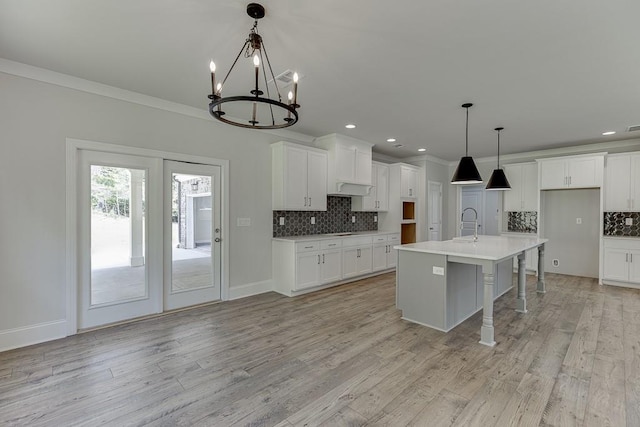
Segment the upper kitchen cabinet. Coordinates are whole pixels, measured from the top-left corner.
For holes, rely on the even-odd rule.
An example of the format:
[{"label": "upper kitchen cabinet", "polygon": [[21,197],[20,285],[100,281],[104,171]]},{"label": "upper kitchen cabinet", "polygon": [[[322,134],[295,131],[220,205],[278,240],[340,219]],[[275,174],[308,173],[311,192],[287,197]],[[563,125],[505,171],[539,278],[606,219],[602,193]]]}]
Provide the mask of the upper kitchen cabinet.
[{"label": "upper kitchen cabinet", "polygon": [[327,187],[329,194],[342,195],[369,195],[372,185],[372,148],[374,144],[337,134],[333,134],[317,138],[315,145],[328,151],[328,164]]},{"label": "upper kitchen cabinet", "polygon": [[542,159],[538,160],[540,190],[578,188],[588,188],[601,187],[603,182],[604,155],[599,155],[570,156],[558,158]]},{"label": "upper kitchen cabinet", "polygon": [[368,196],[353,196],[351,206],[352,211],[374,211],[383,212],[388,210],[389,202],[389,167],[385,164],[376,162],[372,162],[372,188]]},{"label": "upper kitchen cabinet", "polygon": [[411,166],[403,164],[399,166],[400,178],[400,197],[405,198],[417,198],[418,168]]},{"label": "upper kitchen cabinet", "polygon": [[538,165],[534,162],[529,163],[511,164],[504,166],[504,170],[512,190],[503,192],[503,207],[504,211],[516,212],[521,211],[528,212],[533,211],[537,211],[538,199]]},{"label": "upper kitchen cabinet", "polygon": [[605,211],[610,212],[640,211],[640,153],[624,153],[608,156],[606,162],[607,162],[604,193],[605,199]]},{"label": "upper kitchen cabinet", "polygon": [[272,210],[327,211],[327,191],[326,187],[327,167],[327,155],[326,151],[287,142],[277,142],[272,145]]}]

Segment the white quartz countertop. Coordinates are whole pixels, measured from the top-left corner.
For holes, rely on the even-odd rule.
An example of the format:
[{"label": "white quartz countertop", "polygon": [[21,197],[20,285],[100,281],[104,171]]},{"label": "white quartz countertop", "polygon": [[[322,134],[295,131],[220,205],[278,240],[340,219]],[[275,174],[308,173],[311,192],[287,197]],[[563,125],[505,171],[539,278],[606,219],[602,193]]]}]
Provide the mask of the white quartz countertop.
[{"label": "white quartz countertop", "polygon": [[341,238],[351,237],[370,236],[382,235],[395,234],[399,234],[399,231],[364,231],[360,232],[345,232],[339,233],[321,234],[309,235],[293,236],[289,236],[274,238],[271,240],[280,241],[291,241],[295,242],[323,240]]},{"label": "white quartz countertop", "polygon": [[477,242],[473,242],[472,236],[467,236],[446,241],[429,241],[395,246],[394,249],[405,251],[410,251],[444,255],[448,255],[488,260],[496,261],[504,259],[546,243],[548,239],[544,238],[520,236],[488,236],[480,235]]}]

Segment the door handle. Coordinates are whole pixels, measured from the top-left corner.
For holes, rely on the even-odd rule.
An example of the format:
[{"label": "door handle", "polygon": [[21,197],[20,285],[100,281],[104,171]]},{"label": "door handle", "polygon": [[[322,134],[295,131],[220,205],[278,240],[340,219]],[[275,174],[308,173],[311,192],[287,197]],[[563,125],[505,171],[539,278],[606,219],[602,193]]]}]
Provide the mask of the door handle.
[{"label": "door handle", "polygon": [[217,237],[213,240],[217,243],[219,243],[221,240],[221,238]]}]

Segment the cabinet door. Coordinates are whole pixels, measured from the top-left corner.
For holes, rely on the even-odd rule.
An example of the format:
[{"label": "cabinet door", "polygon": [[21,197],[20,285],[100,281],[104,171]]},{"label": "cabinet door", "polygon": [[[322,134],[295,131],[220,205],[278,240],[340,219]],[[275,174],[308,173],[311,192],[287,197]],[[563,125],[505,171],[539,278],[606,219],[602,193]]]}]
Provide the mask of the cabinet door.
[{"label": "cabinet door", "polygon": [[387,258],[387,268],[391,268],[396,267],[397,261],[397,250],[393,249],[394,244],[390,243],[389,243],[388,247]]},{"label": "cabinet door", "polygon": [[308,209],[307,194],[307,150],[291,147],[285,147],[285,164],[284,205],[286,209],[293,210],[304,210]]},{"label": "cabinet door", "polygon": [[630,196],[631,200],[630,201],[632,211],[640,211],[640,156],[635,155],[630,158],[631,168]]},{"label": "cabinet door", "polygon": [[565,171],[566,161],[564,160],[546,160],[539,163],[540,183],[540,189],[566,188],[568,184],[566,170]]},{"label": "cabinet door", "polygon": [[343,278],[346,278],[358,275],[358,269],[357,265],[359,250],[358,252],[358,248],[353,247],[351,248],[346,248],[342,250],[343,272]]},{"label": "cabinet door", "polygon": [[401,167],[401,197],[408,198],[415,198],[417,195],[416,189],[417,181],[417,172],[413,169],[405,167]]},{"label": "cabinet door", "polygon": [[362,208],[357,210],[366,211],[377,211],[377,199],[378,195],[377,180],[377,173],[376,173],[378,166],[373,164],[372,168],[373,172],[372,173],[372,183],[373,187],[370,192],[369,196],[362,196]]},{"label": "cabinet door", "polygon": [[372,259],[373,257],[372,266],[372,270],[375,271],[382,270],[387,268],[387,251],[388,245],[385,241],[384,243],[378,243],[374,245]]},{"label": "cabinet door", "polygon": [[337,281],[342,279],[342,250],[338,249],[323,252],[321,258],[321,283],[327,283]]},{"label": "cabinet door", "polygon": [[522,177],[522,165],[505,165],[504,168],[505,174],[511,186],[511,191],[503,191],[503,207],[504,211],[513,212],[521,211],[523,207],[522,200],[522,193],[524,184]]},{"label": "cabinet door", "polygon": [[357,259],[357,269],[358,275],[365,274],[371,272],[373,268],[373,262],[372,245],[360,247],[359,256]]},{"label": "cabinet door", "polygon": [[355,182],[355,177],[356,151],[355,147],[346,147],[337,143],[335,149],[336,175],[338,180],[351,183]]},{"label": "cabinet door", "polygon": [[631,181],[629,179],[631,172],[630,168],[631,164],[629,157],[624,156],[620,157],[611,157],[607,159],[606,178],[604,191],[605,205],[605,211],[613,212],[618,211],[628,211],[631,209],[630,194]]},{"label": "cabinet door", "polygon": [[[387,166],[377,165],[376,168],[376,180],[375,178],[376,186],[376,195],[378,203],[377,211],[388,211],[389,207],[389,169]],[[640,197],[638,201],[640,207]],[[639,186],[638,186],[640,191],[640,184]]]},{"label": "cabinet door", "polygon": [[629,250],[629,264],[628,262],[629,270],[629,277],[628,281],[634,283],[640,283],[640,249]]},{"label": "cabinet door", "polygon": [[568,166],[569,186],[573,188],[598,187],[601,186],[601,157],[586,157],[584,158],[568,159]]},{"label": "cabinet door", "polygon": [[308,154],[308,169],[307,180],[308,210],[319,211],[327,211],[327,157],[325,153],[310,152]]},{"label": "cabinet door", "polygon": [[321,256],[319,252],[304,252],[296,254],[296,278],[295,289],[298,290],[312,287],[320,285],[320,262]]},{"label": "cabinet door", "polygon": [[372,155],[371,150],[368,151],[357,149],[355,151],[355,182],[357,183],[370,185],[372,182]]},{"label": "cabinet door", "polygon": [[[603,278],[606,279],[627,282],[629,279],[629,262],[628,264],[629,253],[628,249],[604,248],[604,267]],[[640,257],[638,257],[638,262],[640,265]]]},{"label": "cabinet door", "polygon": [[522,211],[537,211],[538,207],[538,171],[537,164],[533,163],[531,164],[526,164],[522,165],[522,183],[521,181],[522,207]]}]

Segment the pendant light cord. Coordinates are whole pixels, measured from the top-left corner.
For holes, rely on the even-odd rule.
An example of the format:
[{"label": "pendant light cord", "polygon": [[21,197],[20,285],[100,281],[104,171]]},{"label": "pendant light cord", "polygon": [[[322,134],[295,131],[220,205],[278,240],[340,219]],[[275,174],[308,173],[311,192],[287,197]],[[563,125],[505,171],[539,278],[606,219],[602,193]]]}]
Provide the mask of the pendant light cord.
[{"label": "pendant light cord", "polygon": [[497,169],[499,169],[500,159],[500,130],[498,130],[498,145],[497,162]]},{"label": "pendant light cord", "polygon": [[468,111],[469,111],[469,107],[466,107],[466,139],[465,152],[465,156],[469,157],[468,156],[468,137],[469,123],[469,119],[468,121],[469,116]]}]

